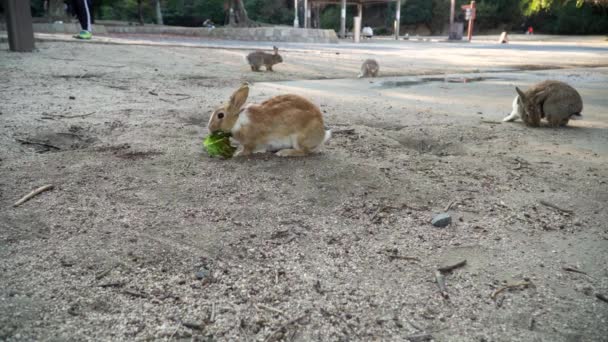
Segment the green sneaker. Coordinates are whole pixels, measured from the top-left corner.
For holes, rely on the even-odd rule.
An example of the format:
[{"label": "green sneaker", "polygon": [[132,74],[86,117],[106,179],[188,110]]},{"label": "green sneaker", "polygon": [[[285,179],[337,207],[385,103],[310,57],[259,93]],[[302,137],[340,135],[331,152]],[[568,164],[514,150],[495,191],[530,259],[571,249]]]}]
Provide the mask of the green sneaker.
[{"label": "green sneaker", "polygon": [[92,36],[91,32],[84,30],[82,30],[77,34],[73,36],[74,38],[79,39],[89,40],[93,37]]}]

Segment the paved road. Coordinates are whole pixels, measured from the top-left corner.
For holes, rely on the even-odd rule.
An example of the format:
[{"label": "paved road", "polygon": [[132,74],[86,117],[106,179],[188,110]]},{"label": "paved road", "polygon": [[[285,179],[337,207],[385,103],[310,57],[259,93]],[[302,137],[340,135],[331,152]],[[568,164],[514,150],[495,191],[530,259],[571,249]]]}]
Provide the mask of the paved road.
[{"label": "paved road", "polygon": [[608,53],[608,44],[600,42],[595,39],[591,40],[583,39],[579,42],[565,41],[519,41],[501,45],[487,39],[476,41],[471,43],[465,42],[450,43],[439,37],[424,38],[420,41],[414,39],[407,41],[402,40],[398,41],[382,38],[357,44],[352,42],[343,40],[338,44],[282,43],[272,42],[250,41],[212,40],[206,38],[165,35],[125,34],[113,34],[108,36],[117,39],[131,39],[141,41],[175,44],[185,44],[203,47],[226,48],[271,48],[275,45],[279,45],[285,49],[303,49],[325,51],[346,50],[363,51],[393,51],[417,49],[421,49],[439,44],[444,49],[480,49],[503,50],[580,52],[599,52]]}]

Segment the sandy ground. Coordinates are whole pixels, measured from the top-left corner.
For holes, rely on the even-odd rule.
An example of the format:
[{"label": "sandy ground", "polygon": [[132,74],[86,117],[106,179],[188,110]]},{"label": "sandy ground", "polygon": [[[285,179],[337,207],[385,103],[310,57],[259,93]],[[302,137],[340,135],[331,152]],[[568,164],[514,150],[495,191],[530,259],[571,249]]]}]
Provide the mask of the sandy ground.
[{"label": "sandy ground", "polygon": [[[369,341],[402,341],[413,335],[430,334],[435,341],[605,341],[608,334],[608,303],[599,298],[608,295],[608,116],[608,68],[587,66],[608,65],[606,49],[545,48],[407,44],[391,53],[376,50],[287,48],[275,73],[251,73],[243,62],[246,51],[181,47],[45,42],[31,55],[0,51],[0,335],[0,340]],[[269,154],[227,160],[209,159],[200,147],[211,108],[226,100],[242,81],[252,82],[251,101],[260,101],[277,93],[296,92],[319,104],[334,135],[322,153],[306,158],[282,159]],[[524,87],[546,78],[565,80],[578,88],[585,100],[584,120],[562,129],[529,129],[520,123],[494,124],[509,112],[515,85]],[[354,80],[360,60],[377,55],[386,78]],[[442,297],[435,280],[436,268],[466,260],[466,265],[444,274],[448,298]],[[13,209],[12,204],[31,190],[47,183],[56,187]],[[448,208],[453,223],[444,229],[431,226],[430,218]]]}]

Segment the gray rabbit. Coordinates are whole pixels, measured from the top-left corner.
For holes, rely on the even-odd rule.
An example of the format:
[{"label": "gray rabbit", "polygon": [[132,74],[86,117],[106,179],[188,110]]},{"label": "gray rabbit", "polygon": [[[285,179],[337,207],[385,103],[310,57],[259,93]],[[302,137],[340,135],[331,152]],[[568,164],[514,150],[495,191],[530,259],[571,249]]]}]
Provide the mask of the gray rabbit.
[{"label": "gray rabbit", "polygon": [[365,60],[361,67],[361,71],[359,75],[358,74],[358,78],[367,77],[377,77],[379,70],[379,64],[373,59],[369,59]]},{"label": "gray rabbit", "polygon": [[282,63],[283,61],[282,57],[278,53],[278,48],[275,46],[273,46],[274,54],[270,54],[262,51],[256,51],[251,53],[246,57],[247,61],[250,65],[252,71],[260,71],[260,66],[265,66],[267,71],[273,71],[272,66],[276,64]]}]

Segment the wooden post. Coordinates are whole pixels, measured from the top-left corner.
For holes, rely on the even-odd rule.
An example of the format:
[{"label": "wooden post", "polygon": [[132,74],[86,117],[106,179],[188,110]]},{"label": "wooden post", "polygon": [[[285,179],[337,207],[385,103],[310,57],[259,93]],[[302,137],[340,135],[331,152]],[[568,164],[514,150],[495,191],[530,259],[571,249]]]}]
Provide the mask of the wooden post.
[{"label": "wooden post", "polygon": [[9,47],[11,51],[22,52],[29,52],[33,51],[35,47],[34,43],[34,39],[32,19],[29,1],[17,0],[5,0],[7,15],[7,26],[9,42]]},{"label": "wooden post", "polygon": [[397,0],[396,16],[395,21],[395,39],[397,40],[399,39],[400,23],[400,16],[401,4],[401,0]]},{"label": "wooden post", "polygon": [[347,37],[346,36],[346,0],[342,0],[341,7],[341,15],[340,20],[341,18],[340,27],[340,36],[343,38]]}]

